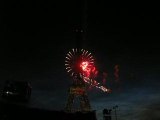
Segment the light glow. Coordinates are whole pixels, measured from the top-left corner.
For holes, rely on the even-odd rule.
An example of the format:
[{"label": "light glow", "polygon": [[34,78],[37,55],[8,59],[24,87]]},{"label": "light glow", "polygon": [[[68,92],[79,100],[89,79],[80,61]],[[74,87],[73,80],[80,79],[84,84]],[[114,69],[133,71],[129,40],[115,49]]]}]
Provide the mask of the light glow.
[{"label": "light glow", "polygon": [[104,92],[110,93],[111,91],[111,90],[107,88],[104,86],[103,86],[95,80],[89,79],[88,77],[80,76],[83,77],[84,82],[92,86],[93,87],[95,87],[103,91]]}]

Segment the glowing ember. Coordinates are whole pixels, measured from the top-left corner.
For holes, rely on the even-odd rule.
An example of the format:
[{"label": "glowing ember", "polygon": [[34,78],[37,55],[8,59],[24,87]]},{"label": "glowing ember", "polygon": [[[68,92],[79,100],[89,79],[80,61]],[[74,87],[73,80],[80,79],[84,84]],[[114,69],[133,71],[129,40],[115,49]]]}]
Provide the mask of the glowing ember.
[{"label": "glowing ember", "polygon": [[86,61],[87,62],[82,62],[80,65],[81,68],[82,66],[83,71],[87,71],[87,68],[89,63]]},{"label": "glowing ember", "polygon": [[88,61],[84,61],[84,63],[83,61],[80,65],[81,70],[82,69],[84,75],[85,73],[85,76],[89,77],[91,72],[91,66],[89,66],[89,62]]}]

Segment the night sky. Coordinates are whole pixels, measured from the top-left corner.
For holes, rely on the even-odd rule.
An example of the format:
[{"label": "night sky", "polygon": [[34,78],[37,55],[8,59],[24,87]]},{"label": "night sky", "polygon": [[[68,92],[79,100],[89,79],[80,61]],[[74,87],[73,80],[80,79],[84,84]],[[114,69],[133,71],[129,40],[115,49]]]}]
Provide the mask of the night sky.
[{"label": "night sky", "polygon": [[[148,3],[145,5],[141,3],[117,4],[104,1],[88,1],[86,11],[84,15],[84,1],[62,1],[36,0],[19,1],[16,0],[12,1],[0,1],[0,8],[0,79],[2,84],[6,79],[25,80],[32,82],[33,92],[30,106],[48,109],[54,109],[59,110],[63,109],[67,98],[67,91],[72,81],[65,69],[64,62],[66,53],[71,49],[76,47],[77,42],[75,38],[75,34],[74,29],[85,21],[86,28],[86,38],[81,43],[84,48],[91,52],[95,59],[97,68],[100,74],[104,72],[108,72],[108,76],[106,86],[111,87],[114,93],[108,94],[96,89],[88,91],[89,98],[93,109],[97,110],[97,115],[99,120],[102,119],[102,110],[105,108],[111,108],[116,105],[119,106],[117,114],[119,120],[126,120],[130,119],[137,120],[155,120],[160,119],[160,96],[159,89],[160,83],[160,63],[159,49],[160,29],[160,8],[156,4]],[[120,75],[120,82],[118,85],[120,89],[116,89],[114,79],[114,65],[119,65]],[[99,79],[97,80],[100,82],[103,80]]]}]

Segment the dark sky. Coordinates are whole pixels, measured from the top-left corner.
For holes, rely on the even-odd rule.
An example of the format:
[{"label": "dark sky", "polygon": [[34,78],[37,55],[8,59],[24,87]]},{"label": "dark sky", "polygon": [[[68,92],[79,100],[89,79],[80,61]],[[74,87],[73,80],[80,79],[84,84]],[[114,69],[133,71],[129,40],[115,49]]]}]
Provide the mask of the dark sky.
[{"label": "dark sky", "polygon": [[[83,20],[85,21],[87,26],[86,33],[86,39],[82,41],[82,46],[93,54],[96,60],[97,68],[102,72],[107,70],[112,77],[113,72],[113,68],[116,64],[120,65],[121,81],[127,92],[123,91],[125,96],[118,96],[123,98],[133,96],[139,89],[146,92],[145,93],[154,96],[153,91],[156,91],[158,85],[160,85],[159,76],[160,67],[159,63],[160,59],[159,52],[160,13],[159,15],[160,9],[156,4],[148,3],[146,5],[139,3],[119,4],[103,1],[88,1],[87,6],[87,11],[83,15],[83,1],[56,1],[42,0],[34,1],[36,0],[19,1],[16,0],[12,1],[0,1],[0,52],[1,56],[0,63],[0,77],[1,81],[8,79],[30,80],[37,90],[45,91],[49,90],[54,91],[55,98],[60,93],[65,94],[67,93],[60,88],[67,88],[70,81],[70,79],[65,70],[64,65],[64,61],[65,55],[70,49],[75,48],[76,44],[75,34],[73,31],[75,27],[80,25]],[[100,99],[98,103],[95,93],[93,96],[94,106],[101,104],[105,98],[105,94],[100,94],[96,92]],[[115,96],[111,95],[109,99],[113,101],[111,105],[117,104],[121,101],[114,103]],[[139,96],[141,103],[144,99],[143,92]],[[142,120],[145,113],[136,118]],[[133,92],[128,92],[129,88],[133,89]],[[126,99],[126,103],[133,100]],[[150,103],[155,103],[152,99]],[[152,105],[148,105],[153,110]],[[151,91],[153,92],[148,93],[145,91]],[[157,96],[156,101],[160,100]],[[87,19],[83,19],[86,15]],[[59,104],[62,107],[62,106],[64,104]],[[127,119],[128,114],[126,116]]]}]

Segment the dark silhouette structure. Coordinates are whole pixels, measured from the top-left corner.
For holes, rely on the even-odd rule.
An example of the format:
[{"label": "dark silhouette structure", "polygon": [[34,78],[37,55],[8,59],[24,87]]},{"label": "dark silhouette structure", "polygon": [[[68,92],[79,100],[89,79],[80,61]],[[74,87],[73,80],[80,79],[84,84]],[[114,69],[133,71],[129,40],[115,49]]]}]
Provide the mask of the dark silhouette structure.
[{"label": "dark silhouette structure", "polygon": [[112,108],[115,110],[115,115],[116,120],[117,120],[117,110],[116,109],[119,107],[117,105]]},{"label": "dark silhouette structure", "polygon": [[109,109],[104,109],[103,112],[103,120],[111,120],[111,112],[112,110],[111,109],[107,110]]},{"label": "dark silhouette structure", "polygon": [[32,88],[30,82],[26,81],[11,80],[7,80],[4,84],[3,89],[1,91],[1,97],[7,100],[21,101],[28,102],[30,100]]},{"label": "dark silhouette structure", "polygon": [[0,120],[97,120],[96,117],[95,111],[93,111],[85,113],[80,112],[70,113],[63,111],[47,110],[35,108],[31,108],[14,104],[8,103],[4,103],[0,102],[0,111],[1,117],[0,115]]},{"label": "dark silhouette structure", "polygon": [[[81,75],[77,72],[74,76],[72,85],[70,87],[68,93],[68,97],[67,102],[65,107],[65,111],[70,112],[77,112],[75,111],[87,112],[91,111],[91,106],[87,95],[85,83],[82,77],[79,76]],[[79,20],[75,26],[74,30],[76,43],[75,47],[76,47],[79,53],[77,54],[77,58],[78,60],[81,55],[79,51],[83,48],[84,44],[85,37],[86,33],[87,25],[87,0],[81,0],[80,2],[79,0],[80,7],[81,5],[78,16],[80,17]],[[76,108],[73,107],[75,99],[78,98],[80,103],[80,107],[76,109]]]},{"label": "dark silhouette structure", "polygon": [[[69,89],[69,94],[67,102],[65,109],[68,112],[74,112],[78,111],[85,112],[91,111],[91,107],[89,102],[86,90],[85,83],[83,80],[84,79],[80,77],[78,73],[75,77],[74,75],[73,83],[71,87]],[[78,98],[80,103],[80,108],[75,108],[73,107],[74,101],[77,97]]]}]

